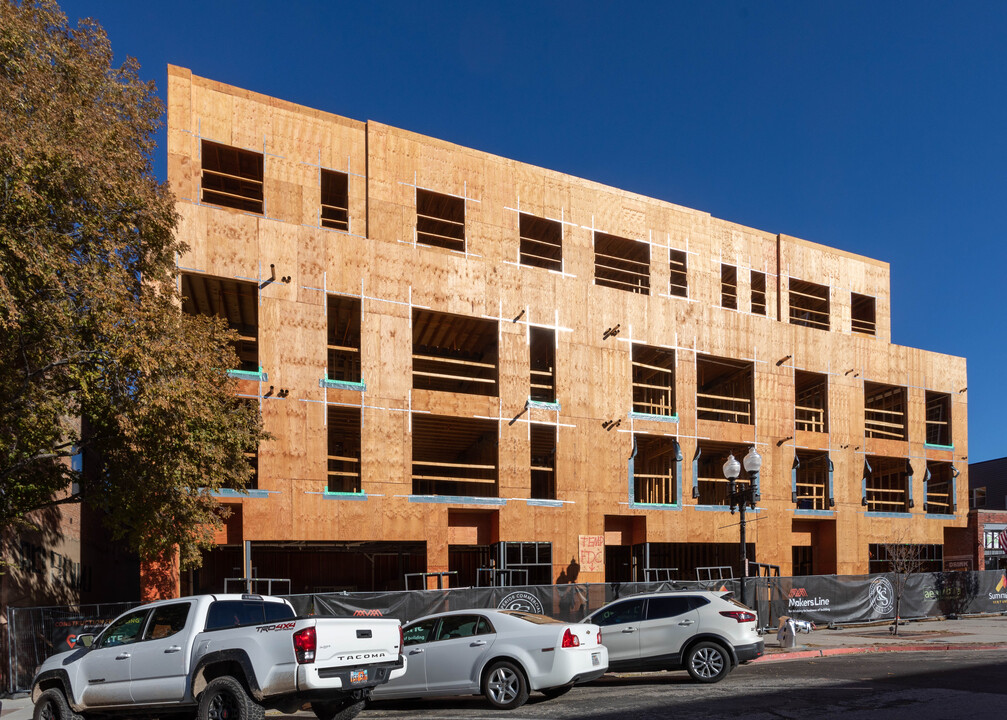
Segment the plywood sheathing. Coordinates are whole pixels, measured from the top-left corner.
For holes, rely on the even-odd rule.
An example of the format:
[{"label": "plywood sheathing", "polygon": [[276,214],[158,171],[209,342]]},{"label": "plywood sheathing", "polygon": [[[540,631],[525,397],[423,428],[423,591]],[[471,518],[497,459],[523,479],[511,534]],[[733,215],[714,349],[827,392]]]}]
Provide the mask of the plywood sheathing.
[{"label": "plywood sheathing", "polygon": [[[427,570],[447,570],[448,506],[411,502],[410,411],[499,420],[499,489],[508,504],[498,509],[498,540],[552,541],[556,574],[576,556],[578,534],[603,534],[606,515],[645,518],[646,542],[735,542],[728,514],[694,509],[691,460],[698,438],[757,444],[764,457],[761,520],[750,528],[759,561],[790,567],[791,546],[805,544],[813,525],[834,572],[865,572],[867,543],[882,541],[906,520],[866,517],[859,501],[864,453],[910,457],[915,467],[913,540],[942,544],[945,527],[963,525],[966,497],[967,404],[965,359],[891,345],[889,265],[792,237],[751,229],[693,210],[375,123],[362,123],[202,79],[174,66],[169,71],[168,177],[179,198],[180,236],[191,248],[178,265],[213,275],[266,281],[271,263],[292,282],[267,282],[260,291],[260,355],[269,383],[290,395],[261,401],[266,428],[276,437],[260,449],[260,485],[270,497],[240,501],[245,540],[427,540]],[[497,319],[499,330],[499,396],[491,398],[412,390],[411,308]],[[265,153],[266,211],[262,217],[199,203],[200,137]],[[629,508],[627,469],[633,431],[676,436],[682,448],[683,509],[668,511]],[[695,420],[696,353],[749,360],[755,368],[755,426]],[[326,483],[325,405],[332,402],[361,406],[363,502],[319,500]],[[366,393],[319,388],[325,369],[325,292],[362,299],[361,361]],[[675,350],[677,424],[632,419],[631,347],[634,341]],[[789,473],[796,446],[828,451],[835,465],[835,517],[795,525]],[[651,294],[646,296],[593,285],[595,230],[650,244]],[[465,252],[415,245],[415,189],[453,195],[465,199]],[[908,387],[909,441],[864,439],[864,380]],[[527,323],[555,327],[558,412],[524,408],[528,394]],[[557,423],[556,478],[562,508],[530,506],[528,422]],[[563,274],[518,265],[518,212],[563,221]],[[829,375],[829,434],[794,431],[794,368]],[[953,460],[959,469],[957,519],[922,518],[924,459]],[[830,332],[795,326],[787,322],[790,277],[830,287]],[[318,228],[318,170],[323,167],[349,173],[350,233]],[[954,451],[923,447],[924,390],[951,393]],[[876,298],[877,336],[850,333],[850,292]],[[668,297],[668,248],[687,251],[689,297]],[[738,311],[720,308],[720,264],[738,268]],[[751,315],[750,274],[765,272],[767,317]],[[601,581],[601,574],[584,573],[580,580]]]}]

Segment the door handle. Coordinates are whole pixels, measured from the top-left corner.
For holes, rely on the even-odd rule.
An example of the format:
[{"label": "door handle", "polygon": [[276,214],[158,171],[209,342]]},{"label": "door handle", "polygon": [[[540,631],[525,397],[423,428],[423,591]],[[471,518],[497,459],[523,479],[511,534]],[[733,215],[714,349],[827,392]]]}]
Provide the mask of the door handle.
[{"label": "door handle", "polygon": [[482,646],[486,645],[486,641],[478,640],[480,641],[475,641],[471,643],[470,642],[470,647],[473,647]]},{"label": "door handle", "polygon": [[677,623],[681,626],[689,626],[695,623],[694,622],[693,620],[684,620]]},{"label": "door handle", "polygon": [[118,660],[128,659],[131,657],[130,653],[126,652],[124,652],[117,655],[115,659]]},{"label": "door handle", "polygon": [[636,631],[636,627],[627,627],[622,630],[622,633],[632,633]]},{"label": "door handle", "polygon": [[410,650],[409,654],[411,655],[420,654],[424,652],[424,649],[412,649],[414,650]]},{"label": "door handle", "polygon": [[164,653],[173,653],[181,651],[181,647],[176,645],[172,645],[174,646],[170,646],[164,650]]}]

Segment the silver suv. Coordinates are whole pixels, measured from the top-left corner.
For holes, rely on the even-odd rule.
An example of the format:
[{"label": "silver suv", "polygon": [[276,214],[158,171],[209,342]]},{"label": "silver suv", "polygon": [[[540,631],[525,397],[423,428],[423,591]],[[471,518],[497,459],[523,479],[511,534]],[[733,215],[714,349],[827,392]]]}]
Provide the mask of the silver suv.
[{"label": "silver suv", "polygon": [[655,593],[636,595],[615,601],[590,614],[584,621],[601,626],[602,643],[609,649],[609,671],[644,671],[686,669],[697,682],[714,683],[722,679],[736,666],[763,656],[765,640],[758,634],[756,614],[727,594],[704,591],[687,592]]}]

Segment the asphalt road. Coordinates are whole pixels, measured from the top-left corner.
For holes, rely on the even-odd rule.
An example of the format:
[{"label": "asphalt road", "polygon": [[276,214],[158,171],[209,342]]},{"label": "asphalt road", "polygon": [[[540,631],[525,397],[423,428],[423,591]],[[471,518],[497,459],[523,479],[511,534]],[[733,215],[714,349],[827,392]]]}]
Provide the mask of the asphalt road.
[{"label": "asphalt road", "polygon": [[723,682],[713,685],[694,684],[683,671],[642,676],[610,677],[575,689],[559,699],[548,700],[535,692],[525,706],[513,712],[494,711],[478,698],[373,703],[358,720],[414,718],[418,719],[521,720],[533,718],[590,718],[598,720],[643,720],[741,717],[761,720],[841,718],[845,720],[917,720],[1002,718],[1007,707],[1007,650],[916,653],[865,654],[749,665],[735,670]]}]

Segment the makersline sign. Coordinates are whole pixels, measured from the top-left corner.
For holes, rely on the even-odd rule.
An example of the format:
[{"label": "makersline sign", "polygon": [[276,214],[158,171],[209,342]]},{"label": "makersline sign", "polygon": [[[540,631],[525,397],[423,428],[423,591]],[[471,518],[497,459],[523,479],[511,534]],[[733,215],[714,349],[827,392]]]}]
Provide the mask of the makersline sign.
[{"label": "makersline sign", "polygon": [[[771,600],[770,615],[774,617],[785,615],[822,624],[835,623],[867,622],[894,618],[899,578],[892,573],[866,576],[815,576],[773,579],[768,582]],[[1001,571],[981,572],[941,572],[912,574],[902,578],[903,587],[899,601],[899,612],[902,618],[925,617],[955,614],[1007,611],[1007,576]]]}]

